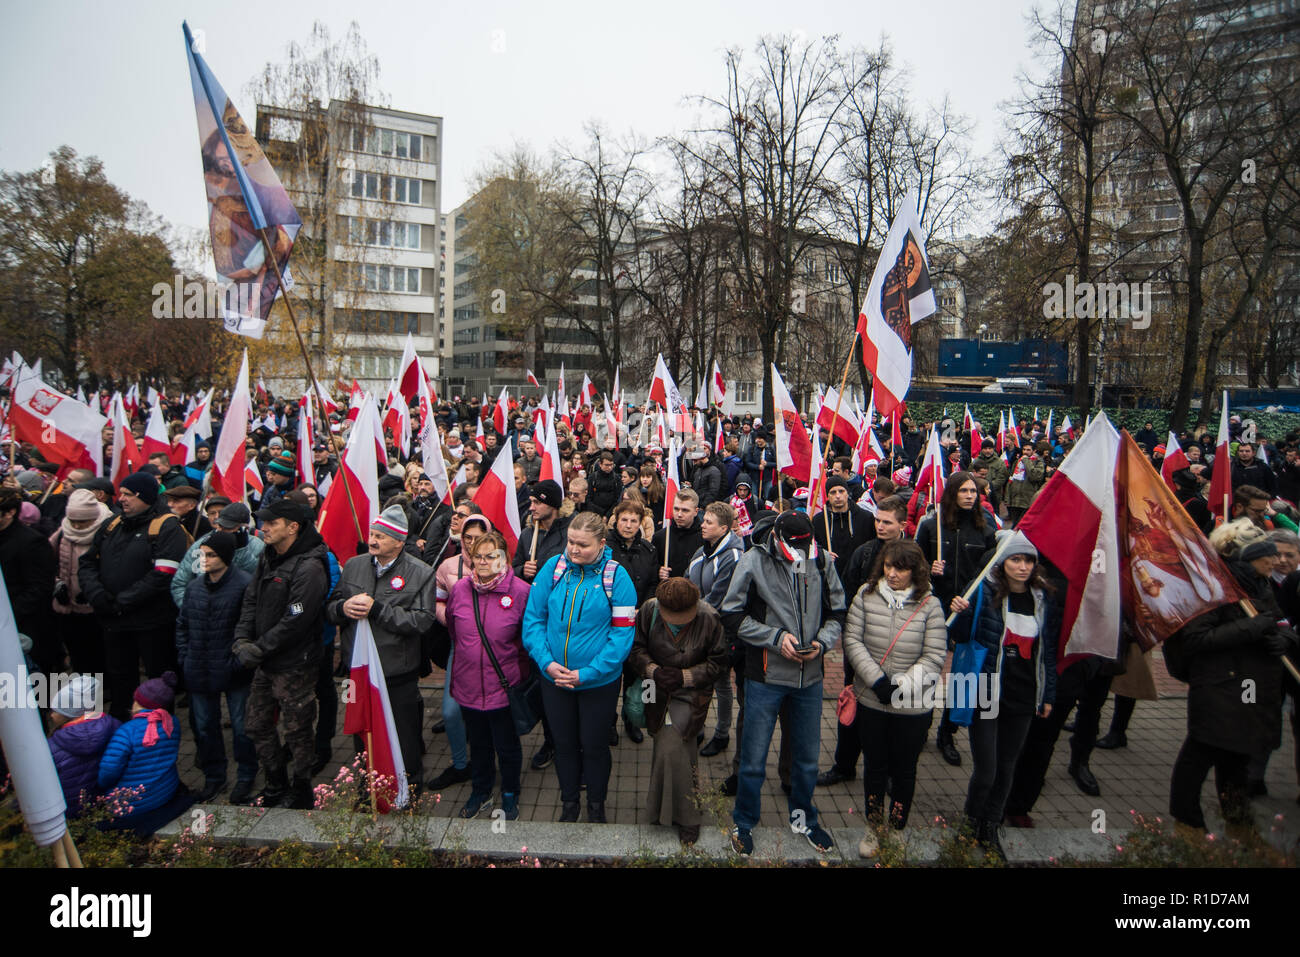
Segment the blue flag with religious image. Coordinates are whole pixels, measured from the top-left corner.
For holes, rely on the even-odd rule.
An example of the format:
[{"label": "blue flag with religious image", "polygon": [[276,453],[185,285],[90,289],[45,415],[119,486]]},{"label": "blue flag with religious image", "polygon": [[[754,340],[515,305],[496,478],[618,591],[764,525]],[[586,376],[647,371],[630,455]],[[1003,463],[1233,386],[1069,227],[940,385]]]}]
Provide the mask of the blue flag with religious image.
[{"label": "blue flag with religious image", "polygon": [[222,281],[221,316],[228,331],[260,339],[272,304],[281,292],[280,272],[286,290],[292,286],[287,267],[292,245],[303,222],[252,133],[201,56],[187,23],[182,23],[195,104],[209,215],[210,233],[216,270]]}]

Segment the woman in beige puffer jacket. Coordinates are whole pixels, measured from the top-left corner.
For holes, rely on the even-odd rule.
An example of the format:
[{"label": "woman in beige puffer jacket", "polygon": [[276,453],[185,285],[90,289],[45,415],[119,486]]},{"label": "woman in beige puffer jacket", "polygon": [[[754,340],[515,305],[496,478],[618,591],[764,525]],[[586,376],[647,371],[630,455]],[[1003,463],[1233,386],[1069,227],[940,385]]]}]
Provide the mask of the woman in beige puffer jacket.
[{"label": "woman in beige puffer jacket", "polygon": [[[915,788],[916,766],[932,720],[934,688],[941,679],[947,646],[947,635],[941,603],[930,591],[929,567],[920,548],[914,541],[900,540],[884,545],[872,572],[849,608],[844,633],[844,653],[855,674],[854,691],[858,704],[856,723],[862,744],[865,806],[868,821],[879,827],[888,781],[891,801],[889,823],[898,830],[905,827]],[[875,833],[871,827],[859,848],[864,858],[875,854]]]}]

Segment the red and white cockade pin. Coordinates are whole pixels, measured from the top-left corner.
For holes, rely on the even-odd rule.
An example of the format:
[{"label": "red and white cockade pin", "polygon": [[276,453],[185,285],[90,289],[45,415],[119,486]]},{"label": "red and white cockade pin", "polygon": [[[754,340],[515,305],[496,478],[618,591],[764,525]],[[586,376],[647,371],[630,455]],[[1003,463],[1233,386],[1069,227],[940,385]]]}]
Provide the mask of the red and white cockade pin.
[{"label": "red and white cockade pin", "polygon": [[499,601],[502,608],[510,608],[513,604],[513,598],[509,595],[502,595]]},{"label": "red and white cockade pin", "polygon": [[395,591],[399,591],[403,589],[406,583],[404,579],[400,576],[395,576],[390,581],[391,588]]}]

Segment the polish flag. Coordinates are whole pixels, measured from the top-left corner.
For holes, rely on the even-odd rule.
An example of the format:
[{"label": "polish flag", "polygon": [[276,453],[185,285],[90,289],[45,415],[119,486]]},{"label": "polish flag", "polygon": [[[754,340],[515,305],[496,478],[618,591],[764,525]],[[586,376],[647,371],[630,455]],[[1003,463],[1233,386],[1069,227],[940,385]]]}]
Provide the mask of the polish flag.
[{"label": "polish flag", "polygon": [[213,487],[233,502],[244,500],[244,488],[245,443],[252,414],[247,350],[245,348],[236,380],[235,389],[229,403],[216,450],[212,457],[214,473]]},{"label": "polish flag", "polygon": [[540,383],[534,374],[531,369],[526,369],[526,377],[529,384],[534,387],[540,387]]},{"label": "polish flag", "polygon": [[[1076,437],[1074,428],[1067,413],[1064,419],[1061,427],[1065,430],[1072,440]],[[1090,424],[1090,415],[1086,421],[1085,430]]]},{"label": "polish flag", "polygon": [[319,397],[323,412],[327,417],[337,411],[339,405],[318,382],[313,382],[316,392]]},{"label": "polish flag", "polygon": [[341,564],[358,554],[357,546],[367,540],[370,525],[380,513],[378,478],[381,461],[378,457],[377,439],[378,415],[373,396],[367,393],[363,406],[341,457],[339,469],[322,503],[318,528],[322,537]]},{"label": "polish flag", "polygon": [[315,484],[313,459],[314,427],[312,412],[313,403],[308,392],[300,399],[297,432],[297,467],[299,483]]},{"label": "polish flag", "polygon": [[507,388],[503,386],[492,413],[492,424],[499,436],[505,436],[507,425],[506,419],[509,406],[509,397]]},{"label": "polish flag", "polygon": [[[245,482],[256,492],[259,499],[264,495],[264,484],[263,479],[257,466],[257,461],[255,457],[247,460],[245,467],[244,476]],[[318,492],[322,491],[318,488]]]},{"label": "polish flag", "polygon": [[495,457],[492,467],[482,479],[473,499],[496,530],[500,531],[507,541],[509,554],[512,558],[521,533],[521,524],[518,509],[518,499],[514,484],[513,462],[509,454],[500,454]]},{"label": "polish flag", "polygon": [[450,504],[450,484],[446,468],[446,461],[442,452],[441,438],[438,432],[434,410],[436,400],[426,380],[422,380],[419,386],[418,400],[421,418],[418,436],[421,446],[422,467],[433,483],[436,497],[445,504]]},{"label": "polish flag", "polygon": [[810,518],[816,515],[824,509],[825,495],[825,470],[819,432],[815,431],[811,441],[812,455],[810,471],[811,478],[807,508],[807,512]]},{"label": "polish flag", "polygon": [[579,407],[588,406],[593,405],[598,391],[585,373],[583,379],[578,398],[578,403]]},{"label": "polish flag", "polygon": [[1021,442],[1021,436],[1014,414],[1014,409],[1008,411],[1007,418],[1007,434],[1014,437],[1014,447],[1019,449]]},{"label": "polish flag", "polygon": [[665,419],[662,409],[660,409],[657,414],[654,437],[655,444],[662,449],[666,448],[669,440]]},{"label": "polish flag", "polygon": [[146,462],[150,455],[157,453],[166,454],[171,460],[171,444],[167,436],[166,424],[156,393],[151,404],[150,413],[142,443],[142,451]]},{"label": "polish flag", "polygon": [[415,400],[419,393],[421,380],[424,379],[424,371],[416,353],[412,334],[408,331],[402,357],[398,379],[398,389],[408,408],[411,401]]},{"label": "polish flag", "polygon": [[863,310],[857,322],[857,333],[861,340],[864,366],[872,373],[880,398],[877,403],[882,413],[888,415],[906,396],[912,376],[912,343],[911,326],[934,313],[936,308],[925,251],[925,237],[917,211],[917,196],[913,191],[904,199],[887,235],[865,296]]},{"label": "polish flag", "polygon": [[40,378],[28,372],[11,376],[12,401],[6,417],[14,441],[30,441],[39,448],[46,459],[61,464],[65,469],[89,467],[99,477],[103,471],[103,448],[102,431],[109,419],[44,383]]},{"label": "polish flag", "polygon": [[612,403],[609,395],[606,393],[604,405],[605,424],[607,435],[614,437],[617,443],[619,423],[619,414],[618,410]]},{"label": "polish flag", "polygon": [[[565,381],[564,363],[562,361],[557,386],[557,395],[563,400],[563,415],[567,416],[569,414],[567,400]],[[560,406],[557,401],[557,408]]]},{"label": "polish flag", "polygon": [[269,395],[260,374],[256,384],[256,398],[259,404],[267,404]]},{"label": "polish flag", "polygon": [[1102,412],[1095,427],[1087,432],[1038,494],[1016,528],[1067,578],[1057,667],[1058,673],[1082,655],[1118,657],[1121,617],[1121,588],[1115,479],[1120,449],[1120,436]]},{"label": "polish flag", "polygon": [[[675,437],[669,440],[667,452],[667,463],[666,484],[664,508],[664,525],[666,529],[671,527],[672,521],[672,510],[680,484],[678,464],[679,450]],[[665,550],[667,550],[667,532],[665,538]]]},{"label": "polish flag", "polygon": [[1177,440],[1175,433],[1171,430],[1168,436],[1165,456],[1163,460],[1160,473],[1162,478],[1172,491],[1177,489],[1173,479],[1173,474],[1182,469],[1188,468],[1191,464]]},{"label": "polish flag", "polygon": [[481,418],[476,419],[476,434],[474,440],[480,451],[486,451],[485,433],[483,427],[483,422]]},{"label": "polish flag", "polygon": [[671,413],[681,409],[685,404],[681,395],[667,368],[661,353],[657,357],[650,390],[647,398],[647,402],[656,402],[665,408]]},{"label": "polish flag", "polygon": [[447,498],[443,502],[450,505],[454,492],[456,488],[462,486],[466,483],[467,477],[466,467],[463,463],[452,476],[449,482]]},{"label": "polish flag", "polygon": [[716,423],[715,432],[715,437],[713,451],[718,455],[722,455],[724,449],[725,435],[722,425],[722,420],[720,417]]},{"label": "polish flag", "polygon": [[1221,413],[1221,420],[1217,440],[1208,500],[1209,511],[1225,522],[1230,520],[1232,491],[1231,478],[1231,464],[1229,452],[1229,418],[1227,393],[1224,389]]},{"label": "polish flag", "polygon": [[1049,408],[1049,414],[1048,419],[1045,425],[1046,438],[1051,445],[1055,446],[1055,439],[1052,427],[1054,410]]},{"label": "polish flag", "polygon": [[346,707],[343,733],[362,736],[370,752],[368,764],[381,782],[373,791],[377,808],[382,814],[409,804],[410,794],[394,718],[379,655],[368,619],[360,619],[356,625],[350,669],[350,677],[353,694]]},{"label": "polish flag", "polygon": [[122,399],[124,407],[129,413],[133,418],[139,409],[139,391],[138,384],[132,384],[125,395]]},{"label": "polish flag", "polygon": [[190,410],[187,414],[182,435],[171,448],[171,460],[174,465],[183,466],[196,458],[195,453],[196,445],[199,438],[209,439],[212,434],[210,407],[213,389],[209,389],[208,394],[196,403],[192,400]]},{"label": "polish flag", "polygon": [[362,405],[364,397],[364,391],[360,386],[358,381],[354,379],[351,390],[349,400],[349,409],[347,415],[347,421],[355,421]]},{"label": "polish flag", "polygon": [[111,480],[115,488],[120,489],[121,480],[140,469],[145,461],[131,432],[123,399],[116,393],[113,400],[111,416],[113,424],[113,452]]},{"label": "polish flag", "polygon": [[938,440],[938,429],[931,430],[922,464],[917,476],[911,500],[915,503],[923,492],[929,492],[926,501],[937,508],[945,486],[945,480],[943,470],[943,452]]},{"label": "polish flag", "polygon": [[725,403],[726,393],[725,381],[719,366],[715,358],[713,363],[711,393],[711,400],[720,407]]},{"label": "polish flag", "polygon": [[999,423],[997,437],[997,449],[999,453],[1004,451],[1006,444],[1006,428],[1005,413],[1000,410],[999,417]]},{"label": "polish flag", "polygon": [[874,404],[869,401],[869,410],[863,418],[864,426],[854,450],[854,461],[852,467],[856,474],[865,475],[865,466],[873,461],[878,463],[884,459],[883,450],[879,444],[871,425],[873,416]]},{"label": "polish flag", "polygon": [[774,363],[771,368],[775,410],[776,457],[778,470],[808,484],[811,480],[812,446],[795,406]]},{"label": "polish flag", "polygon": [[817,414],[816,423],[819,427],[825,428],[830,432],[834,424],[834,436],[839,438],[852,448],[858,444],[863,428],[855,410],[842,402],[842,397],[834,387],[828,387],[825,398]]}]

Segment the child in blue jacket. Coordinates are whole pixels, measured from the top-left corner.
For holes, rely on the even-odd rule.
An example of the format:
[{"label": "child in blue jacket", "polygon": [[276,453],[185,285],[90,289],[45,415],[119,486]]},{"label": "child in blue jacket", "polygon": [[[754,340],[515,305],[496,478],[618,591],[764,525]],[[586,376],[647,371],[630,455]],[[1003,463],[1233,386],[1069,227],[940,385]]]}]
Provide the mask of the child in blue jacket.
[{"label": "child in blue jacket", "polygon": [[100,761],[98,779],[99,788],[112,799],[112,791],[121,792],[113,810],[119,825],[132,827],[139,833],[150,833],[180,813],[194,798],[180,784],[177,764],[181,735],[180,724],[172,713],[177,675],[169,670],[163,676],[145,681],[135,691],[131,717],[115,733]]}]

